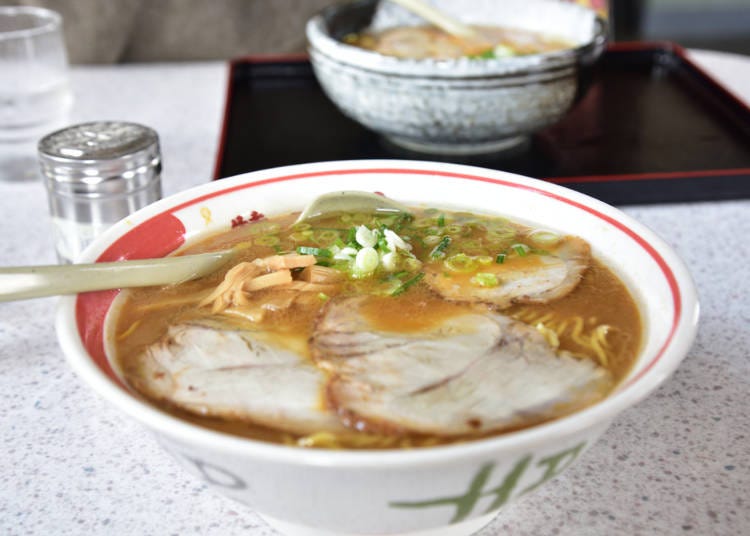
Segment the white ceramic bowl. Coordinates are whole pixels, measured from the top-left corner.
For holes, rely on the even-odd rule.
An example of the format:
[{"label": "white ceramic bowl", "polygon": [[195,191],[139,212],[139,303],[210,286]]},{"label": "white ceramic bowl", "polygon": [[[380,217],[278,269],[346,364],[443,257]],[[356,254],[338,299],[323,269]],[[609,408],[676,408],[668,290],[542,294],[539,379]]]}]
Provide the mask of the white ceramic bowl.
[{"label": "white ceramic bowl", "polygon": [[[395,144],[408,149],[435,154],[477,154],[509,149],[525,141],[530,134],[561,119],[580,95],[582,71],[589,69],[602,53],[606,42],[606,25],[594,12],[574,3],[555,0],[432,0],[437,7],[467,23],[502,26],[529,30],[563,38],[574,44],[573,48],[551,53],[493,59],[416,60],[390,57],[341,42],[345,35],[363,30],[371,24],[377,4],[376,0],[355,0],[332,5],[310,20],[306,29],[310,56],[314,71],[324,91],[343,113],[385,137]],[[378,18],[379,12],[374,23],[380,29],[399,24],[400,17],[384,15]],[[410,24],[419,24],[419,20],[406,20]]]},{"label": "white ceramic bowl", "polygon": [[231,219],[257,210],[269,216],[296,210],[321,193],[342,190],[378,191],[408,204],[463,209],[541,222],[547,227],[582,236],[591,243],[595,255],[605,261],[625,281],[640,306],[645,326],[645,341],[634,368],[612,395],[594,406],[564,418],[526,430],[462,444],[413,450],[375,451],[341,451],[309,450],[258,442],[211,431],[170,416],[133,395],[110,366],[106,350],[110,336],[106,319],[118,291],[97,292],[62,298],[57,319],[58,338],[71,365],[87,384],[111,403],[152,430],[161,445],[194,474],[225,495],[251,507],[275,527],[288,535],[393,534],[465,535],[473,532],[491,520],[502,506],[558,475],[590,447],[618,414],[646,396],[670,375],[689,349],[696,330],[698,310],[695,290],[687,269],[673,251],[652,232],[611,206],[555,185],[502,172],[448,164],[389,160],[317,163],[260,171],[206,184],[155,203],[114,226],[87,249],[80,261],[97,261],[165,255],[204,234],[230,228]]}]

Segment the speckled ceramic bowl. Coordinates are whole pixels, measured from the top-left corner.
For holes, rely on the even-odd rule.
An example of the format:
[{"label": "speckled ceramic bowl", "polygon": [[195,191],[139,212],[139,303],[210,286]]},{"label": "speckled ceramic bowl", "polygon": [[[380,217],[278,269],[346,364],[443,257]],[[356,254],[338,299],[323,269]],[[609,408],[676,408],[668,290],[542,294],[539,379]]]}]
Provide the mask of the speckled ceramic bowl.
[{"label": "speckled ceramic bowl", "polygon": [[80,261],[100,261],[165,255],[203,235],[229,229],[235,217],[247,217],[254,209],[270,216],[297,210],[321,193],[354,189],[382,192],[405,203],[467,210],[528,220],[584,237],[592,245],[593,253],[618,273],[638,301],[646,329],[643,345],[633,369],[611,396],[591,407],[567,417],[521,431],[460,444],[411,450],[371,451],[310,450],[255,441],[227,435],[177,419],[142,400],[126,386],[110,357],[113,336],[111,314],[117,304],[117,291],[97,292],[62,298],[57,317],[57,332],[68,360],[82,380],[111,403],[152,430],[161,445],[185,467],[217,491],[252,508],[283,533],[294,536],[389,534],[456,536],[468,535],[490,521],[504,505],[534,490],[564,471],[594,443],[618,414],[646,396],[671,374],[688,350],[696,331],[697,309],[695,290],[685,266],[666,244],[646,228],[610,206],[559,186],[502,172],[457,165],[391,160],[310,164],[260,171],[206,184],[155,203],[114,226],[88,247]]},{"label": "speckled ceramic bowl", "polygon": [[[402,17],[376,14],[376,0],[356,0],[330,6],[308,22],[306,31],[312,65],[323,90],[343,113],[402,147],[421,152],[448,155],[467,155],[499,151],[519,145],[532,133],[561,119],[571,107],[580,91],[581,74],[600,57],[605,45],[605,24],[594,12],[575,4],[553,0],[434,0],[436,6],[468,23],[503,26],[530,30],[560,37],[574,44],[574,48],[552,53],[496,59],[416,60],[390,57],[343,43],[343,36],[374,25],[378,30],[398,24]],[[419,25],[419,21],[406,19],[406,23]]]}]

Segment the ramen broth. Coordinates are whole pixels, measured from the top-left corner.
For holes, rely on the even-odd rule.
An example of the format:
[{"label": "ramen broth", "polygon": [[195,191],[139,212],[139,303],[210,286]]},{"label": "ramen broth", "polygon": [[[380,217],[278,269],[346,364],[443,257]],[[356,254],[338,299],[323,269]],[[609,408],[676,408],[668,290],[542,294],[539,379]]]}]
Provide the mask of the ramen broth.
[{"label": "ramen broth", "polygon": [[479,26],[473,26],[479,37],[478,39],[460,39],[432,26],[401,26],[375,32],[369,31],[347,35],[343,41],[349,44],[390,56],[414,59],[454,59],[466,56],[485,59],[548,53],[573,48],[573,43],[560,38],[526,30],[493,26]]},{"label": "ramen broth", "polygon": [[[535,425],[550,417],[533,418],[490,432],[444,435],[356,425],[336,432],[292,433],[242,418],[208,416],[155,395],[140,355],[164,338],[171,325],[195,322],[236,330],[262,330],[278,344],[306,361],[312,360],[311,343],[320,324],[320,316],[332,304],[352,296],[367,295],[358,311],[375,331],[410,334],[424,330],[450,316],[482,305],[486,301],[446,299],[432,286],[430,276],[445,277],[462,288],[486,290],[501,287],[508,275],[547,262],[564,235],[494,217],[431,209],[414,209],[412,216],[393,214],[333,214],[305,224],[294,224],[296,213],[245,224],[200,241],[182,253],[196,253],[235,247],[239,253],[232,265],[201,279],[167,287],[134,289],[123,293],[112,336],[116,362],[127,383],[161,409],[194,424],[244,437],[300,446],[347,448],[386,448],[424,446],[468,440]],[[489,305],[490,310],[524,323],[543,335],[558,353],[592,361],[612,379],[583,403],[567,408],[560,403],[560,416],[602,399],[628,373],[640,348],[642,331],[639,310],[623,282],[602,262],[593,258],[572,291],[547,303],[519,303],[525,300],[514,298],[509,306]],[[233,266],[259,259],[289,254],[315,257],[315,266],[324,271],[325,293],[317,287],[293,293],[283,284],[243,293],[243,305],[222,303],[220,297],[207,302]],[[379,241],[381,263],[369,273],[356,264],[357,256],[341,254],[349,247],[365,249],[357,242],[361,226],[373,233]],[[381,262],[389,245],[401,255],[396,266],[386,266]],[[386,243],[384,229],[396,234],[410,249],[395,247],[393,239]],[[320,411],[328,411],[330,389],[321,389]],[[294,279],[310,267],[291,269]],[[330,368],[323,367],[323,375],[332,375]]]}]

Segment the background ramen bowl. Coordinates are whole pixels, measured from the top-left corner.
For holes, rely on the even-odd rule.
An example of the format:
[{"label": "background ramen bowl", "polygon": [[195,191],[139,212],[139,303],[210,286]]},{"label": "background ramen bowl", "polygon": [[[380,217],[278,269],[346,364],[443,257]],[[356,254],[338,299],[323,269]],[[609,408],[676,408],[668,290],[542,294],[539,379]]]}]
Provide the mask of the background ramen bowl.
[{"label": "background ramen bowl", "polygon": [[91,261],[166,255],[200,236],[229,229],[235,216],[247,217],[253,209],[272,216],[296,210],[321,193],[351,189],[380,192],[410,204],[460,209],[533,220],[544,214],[543,226],[582,236],[591,243],[595,255],[604,260],[629,287],[641,309],[645,329],[644,342],[632,371],[612,395],[594,406],[559,420],[502,436],[453,445],[411,450],[371,451],[340,451],[312,450],[271,444],[230,436],[182,421],[148,404],[124,385],[115,365],[109,360],[113,311],[117,308],[117,291],[97,292],[62,298],[57,318],[58,337],[69,361],[82,380],[112,404],[153,431],[161,445],[188,470],[221,493],[254,509],[276,528],[289,535],[398,534],[450,536],[470,534],[489,522],[502,506],[560,474],[590,447],[618,414],[646,396],[670,375],[688,350],[695,333],[697,318],[696,293],[686,268],[672,250],[653,233],[614,208],[583,195],[555,185],[502,172],[458,165],[388,160],[310,164],[260,171],[206,184],[154,203],[114,226],[91,245],[80,260]]},{"label": "background ramen bowl", "polygon": [[312,65],[323,90],[344,114],[384,136],[394,144],[412,150],[441,155],[468,155],[500,151],[519,145],[532,133],[561,119],[571,107],[581,90],[581,77],[600,56],[605,46],[605,24],[594,12],[575,4],[549,0],[436,0],[435,5],[469,23],[526,29],[562,38],[575,44],[574,48],[551,53],[495,59],[416,60],[391,57],[343,43],[341,39],[348,34],[361,31],[370,25],[377,5],[376,0],[356,0],[330,6],[308,22],[306,31]]}]

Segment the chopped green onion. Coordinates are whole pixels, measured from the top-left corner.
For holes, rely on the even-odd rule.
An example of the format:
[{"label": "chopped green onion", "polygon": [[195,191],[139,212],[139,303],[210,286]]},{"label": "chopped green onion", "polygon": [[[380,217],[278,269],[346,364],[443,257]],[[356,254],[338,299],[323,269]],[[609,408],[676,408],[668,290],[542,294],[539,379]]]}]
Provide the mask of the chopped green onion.
[{"label": "chopped green onion", "polygon": [[280,224],[265,222],[259,222],[252,225],[248,225],[247,232],[252,235],[263,234],[270,234],[278,232],[280,228]]},{"label": "chopped green onion", "polygon": [[380,260],[378,253],[373,247],[365,247],[359,251],[355,257],[354,266],[355,275],[361,277],[370,274],[375,271],[379,264]]},{"label": "chopped green onion", "polygon": [[484,256],[478,256],[477,259],[478,263],[483,265],[487,265],[492,263],[492,259],[491,257],[487,255],[482,255]]},{"label": "chopped green onion", "polygon": [[444,227],[445,225],[445,218],[444,214],[440,214],[440,215],[437,220],[437,225],[440,227]]},{"label": "chopped green onion", "polygon": [[499,58],[507,57],[511,57],[517,55],[516,50],[510,46],[502,44],[498,44],[492,51],[493,55],[492,57]]},{"label": "chopped green onion", "polygon": [[382,233],[383,228],[388,226],[392,226],[396,220],[397,216],[396,214],[391,214],[389,215],[379,215],[374,218],[374,221],[377,221],[379,227]]},{"label": "chopped green onion", "polygon": [[405,213],[401,213],[397,218],[395,222],[391,227],[396,233],[400,232],[405,223],[410,221],[414,218],[412,215]]},{"label": "chopped green onion", "polygon": [[413,277],[406,281],[398,287],[391,292],[391,296],[396,296],[401,294],[405,292],[408,288],[412,286],[421,280],[425,276],[425,272],[420,272]]},{"label": "chopped green onion", "polygon": [[322,301],[327,301],[329,298],[330,297],[326,294],[322,292],[321,291],[318,295],[318,298]]},{"label": "chopped green onion", "polygon": [[346,245],[353,247],[358,247],[358,245],[356,241],[356,234],[357,228],[355,227],[349,227],[346,241]]},{"label": "chopped green onion", "polygon": [[398,269],[398,258],[396,253],[391,251],[381,254],[380,261],[380,266],[387,271],[392,272]]},{"label": "chopped green onion", "polygon": [[517,254],[522,257],[527,255],[530,250],[529,246],[525,245],[526,244],[516,243],[518,244],[513,244],[511,247],[516,253]]},{"label": "chopped green onion", "polygon": [[501,253],[497,255],[495,261],[498,264],[502,264],[504,263],[507,256],[505,253]]},{"label": "chopped green onion", "polygon": [[487,287],[491,288],[499,285],[499,281],[496,275],[492,273],[478,273],[473,277],[471,278],[471,282],[476,285],[483,287]]},{"label": "chopped green onion", "polygon": [[305,255],[313,255],[317,257],[322,257],[329,258],[333,256],[332,252],[329,249],[313,247],[303,246],[298,246],[296,249],[297,253]]},{"label": "chopped green onion", "polygon": [[445,251],[451,242],[451,238],[448,236],[444,236],[440,241],[436,247],[431,251],[430,256],[432,258],[441,258],[445,256]]},{"label": "chopped green onion", "polygon": [[351,220],[353,224],[358,225],[362,225],[368,223],[369,223],[370,219],[371,219],[371,215],[364,213],[356,213],[352,215],[352,219]]},{"label": "chopped green onion", "polygon": [[467,56],[470,58],[473,59],[492,59],[496,57],[494,49],[491,48],[484,51],[479,54]]},{"label": "chopped green onion", "polygon": [[517,232],[513,229],[509,228],[494,228],[492,229],[487,229],[486,238],[493,242],[496,247],[505,247],[516,239]]},{"label": "chopped green onion", "polygon": [[323,245],[323,243],[329,244],[334,243],[335,240],[339,239],[339,232],[331,229],[327,229],[321,231],[316,237],[317,241]]},{"label": "chopped green onion", "polygon": [[413,226],[416,228],[421,228],[419,229],[426,228],[432,226],[433,220],[430,218],[420,218],[422,219],[418,219],[413,222]]},{"label": "chopped green onion", "polygon": [[549,246],[557,244],[561,239],[560,235],[552,231],[542,229],[538,229],[529,233],[528,237],[535,245],[542,246]]},{"label": "chopped green onion", "polygon": [[420,261],[413,256],[410,256],[403,259],[402,263],[404,267],[412,271],[421,268],[422,264]]},{"label": "chopped green onion", "polygon": [[313,236],[313,230],[305,230],[292,233],[289,237],[296,242],[308,240]]},{"label": "chopped green onion", "polygon": [[257,245],[272,246],[276,245],[280,243],[280,238],[275,235],[268,235],[264,236],[261,236],[255,239],[254,242]]},{"label": "chopped green onion", "polygon": [[444,266],[453,272],[464,273],[474,272],[478,267],[478,263],[475,258],[469,256],[463,253],[460,253],[447,258],[444,262]]},{"label": "chopped green onion", "polygon": [[391,251],[391,247],[389,249],[388,242],[382,231],[381,231],[380,235],[378,239],[376,247],[378,250],[386,253]]},{"label": "chopped green onion", "polygon": [[376,230],[372,230],[364,225],[360,225],[355,232],[355,239],[358,244],[363,247],[374,247],[377,245],[379,234]]}]

